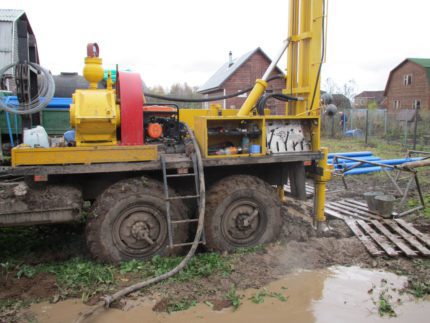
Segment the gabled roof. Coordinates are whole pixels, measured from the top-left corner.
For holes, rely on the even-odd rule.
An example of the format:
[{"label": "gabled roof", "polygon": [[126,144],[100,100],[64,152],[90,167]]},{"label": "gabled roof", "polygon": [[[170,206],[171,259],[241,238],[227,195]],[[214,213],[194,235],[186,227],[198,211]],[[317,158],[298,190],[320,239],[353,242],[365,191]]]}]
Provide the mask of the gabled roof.
[{"label": "gabled roof", "polygon": [[426,69],[427,79],[430,84],[430,58],[407,58],[403,61],[392,70],[390,72],[389,77],[387,81],[384,93],[384,96],[388,96],[387,95],[388,86],[391,80],[393,72],[405,64],[405,63],[410,62],[417,64]]},{"label": "gabled roof", "polygon": [[4,21],[13,22],[20,18],[21,16],[25,14],[25,12],[24,10],[12,9],[0,9],[0,21]]},{"label": "gabled roof", "polygon": [[[233,64],[229,67],[229,62],[224,63],[196,92],[202,93],[211,91],[220,88],[226,80],[236,72],[246,61],[252,57],[255,53],[260,52],[267,58],[270,63],[272,61],[265,52],[259,47],[233,60]],[[283,72],[277,67],[278,72],[281,73]]]},{"label": "gabled roof", "polygon": [[364,91],[355,96],[355,98],[361,98],[359,97],[370,98],[378,98],[383,97],[383,95],[384,91],[380,90],[382,91]]}]

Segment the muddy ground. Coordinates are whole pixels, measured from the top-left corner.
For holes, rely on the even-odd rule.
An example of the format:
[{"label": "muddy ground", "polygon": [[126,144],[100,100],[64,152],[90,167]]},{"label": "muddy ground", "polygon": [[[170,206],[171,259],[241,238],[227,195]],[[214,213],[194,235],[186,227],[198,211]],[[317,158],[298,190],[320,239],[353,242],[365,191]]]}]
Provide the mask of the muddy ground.
[{"label": "muddy ground", "polygon": [[[424,259],[390,258],[385,256],[371,257],[363,246],[342,221],[332,219],[329,223],[335,232],[329,237],[317,237],[310,220],[311,200],[305,203],[289,199],[283,208],[284,226],[280,241],[252,252],[234,255],[230,260],[231,272],[227,275],[219,273],[185,282],[169,281],[131,295],[114,306],[119,308],[128,309],[138,305],[148,298],[157,300],[154,311],[166,311],[169,304],[175,301],[187,299],[199,302],[210,301],[216,310],[233,305],[230,300],[226,300],[225,296],[233,286],[237,289],[259,288],[298,269],[320,269],[335,265],[358,266],[366,268],[378,268],[408,276],[411,282],[419,282],[430,292],[430,263]],[[4,302],[10,300],[21,300],[16,306],[4,307],[0,315],[0,322],[27,321],[32,318],[22,308],[29,303],[46,300],[55,302],[68,297],[60,291],[54,275],[49,273],[40,273],[28,279],[24,274],[19,279],[16,271],[8,271],[2,270],[0,276],[0,299]],[[45,246],[41,246],[41,252],[32,253],[31,257],[22,257],[21,261],[33,265],[49,262],[63,261],[79,254],[86,256],[82,233],[83,225],[78,225],[73,228],[74,232],[70,240],[62,241],[63,231],[70,229],[62,227],[55,233],[41,231],[41,236],[53,234],[58,234],[58,242],[64,245],[55,252],[43,252]],[[392,190],[387,180],[379,175],[369,176],[349,180],[350,188],[345,190],[340,180],[330,181],[327,199],[332,200],[346,197],[359,198],[363,192],[376,188],[388,191]],[[430,219],[422,216],[413,215],[407,218],[423,232],[430,234]],[[138,276],[131,273],[121,277],[120,282],[114,289],[119,289],[139,280]],[[98,293],[86,300],[87,304],[95,304],[103,293]],[[430,186],[426,184],[422,186],[424,192],[430,192]]]}]

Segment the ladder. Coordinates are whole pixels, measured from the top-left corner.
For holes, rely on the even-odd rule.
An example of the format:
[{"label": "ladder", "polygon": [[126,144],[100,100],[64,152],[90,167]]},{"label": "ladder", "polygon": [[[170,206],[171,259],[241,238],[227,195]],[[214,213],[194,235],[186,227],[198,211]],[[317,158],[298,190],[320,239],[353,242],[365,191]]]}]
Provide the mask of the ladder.
[{"label": "ladder", "polygon": [[[183,220],[172,220],[171,215],[170,205],[172,200],[197,199],[197,208],[200,208],[200,193],[199,177],[197,165],[197,159],[195,154],[193,153],[191,157],[193,168],[193,173],[187,173],[167,174],[167,166],[166,159],[164,154],[160,155],[160,157],[163,175],[163,184],[165,197],[166,211],[168,230],[169,248],[187,246],[194,244],[192,242],[178,243],[174,244],[174,234],[173,225],[177,224],[179,225],[198,222],[198,218],[187,219]],[[182,177],[194,177],[195,194],[190,195],[174,196],[169,196],[169,191],[168,178],[179,178]],[[203,232],[199,243],[204,244],[206,243],[204,231]]]}]

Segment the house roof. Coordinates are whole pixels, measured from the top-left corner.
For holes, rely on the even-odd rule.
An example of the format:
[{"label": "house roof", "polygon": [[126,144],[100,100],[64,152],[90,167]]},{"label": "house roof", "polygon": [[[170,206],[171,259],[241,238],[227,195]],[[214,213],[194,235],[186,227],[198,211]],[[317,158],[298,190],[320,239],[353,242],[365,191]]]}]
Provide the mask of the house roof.
[{"label": "house roof", "polygon": [[0,21],[4,21],[13,22],[15,21],[22,16],[25,12],[24,10],[12,9],[0,9]]},{"label": "house roof", "polygon": [[384,93],[384,96],[388,96],[387,95],[388,86],[391,80],[393,72],[408,62],[412,62],[423,67],[426,71],[428,81],[430,84],[430,58],[407,58],[403,61],[392,70],[390,72],[389,77],[387,81]]},{"label": "house roof", "polygon": [[[265,52],[259,47],[233,60],[233,64],[229,67],[229,62],[224,63],[196,92],[202,93],[209,92],[220,88],[226,80],[236,72],[246,61],[252,57],[255,53],[260,52],[271,62],[271,60]],[[279,73],[283,72],[277,67],[276,67]]]},{"label": "house roof", "polygon": [[382,90],[380,91],[364,91],[355,96],[355,98],[361,98],[359,97],[370,98],[382,98],[384,93],[384,91]]}]

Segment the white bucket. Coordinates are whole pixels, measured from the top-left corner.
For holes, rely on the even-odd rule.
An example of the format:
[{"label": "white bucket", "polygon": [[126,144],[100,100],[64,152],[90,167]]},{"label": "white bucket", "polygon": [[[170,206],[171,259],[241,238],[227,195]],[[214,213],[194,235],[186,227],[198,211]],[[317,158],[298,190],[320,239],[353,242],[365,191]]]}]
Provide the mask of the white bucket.
[{"label": "white bucket", "polygon": [[23,138],[24,144],[28,145],[34,148],[34,147],[38,147],[49,148],[49,142],[48,135],[44,128],[41,126],[37,126],[37,127],[30,129],[25,129],[24,131]]}]

